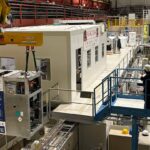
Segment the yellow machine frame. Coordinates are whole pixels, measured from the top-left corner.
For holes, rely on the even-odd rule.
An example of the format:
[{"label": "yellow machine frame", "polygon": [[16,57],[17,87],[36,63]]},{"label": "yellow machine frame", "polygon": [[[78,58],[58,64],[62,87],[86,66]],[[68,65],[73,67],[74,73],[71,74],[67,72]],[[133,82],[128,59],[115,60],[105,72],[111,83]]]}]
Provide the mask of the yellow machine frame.
[{"label": "yellow machine frame", "polygon": [[43,43],[43,33],[39,32],[31,32],[33,33],[29,32],[3,32],[5,33],[1,32],[0,37],[1,41],[0,39],[0,43],[1,45],[12,44],[16,44],[20,46],[41,46]]},{"label": "yellow machine frame", "polygon": [[7,17],[9,14],[11,9],[9,5],[7,0],[0,0],[0,23],[5,24],[3,23],[7,23]]}]

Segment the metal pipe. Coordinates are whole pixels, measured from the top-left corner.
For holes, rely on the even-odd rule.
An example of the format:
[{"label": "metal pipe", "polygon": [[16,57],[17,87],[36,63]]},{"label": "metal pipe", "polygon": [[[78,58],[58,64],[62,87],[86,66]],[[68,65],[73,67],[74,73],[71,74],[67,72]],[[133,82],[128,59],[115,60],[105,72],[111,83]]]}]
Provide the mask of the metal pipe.
[{"label": "metal pipe", "polygon": [[132,119],[132,150],[138,150],[138,134],[139,136],[138,129],[138,124],[137,119],[138,118],[134,117]]}]

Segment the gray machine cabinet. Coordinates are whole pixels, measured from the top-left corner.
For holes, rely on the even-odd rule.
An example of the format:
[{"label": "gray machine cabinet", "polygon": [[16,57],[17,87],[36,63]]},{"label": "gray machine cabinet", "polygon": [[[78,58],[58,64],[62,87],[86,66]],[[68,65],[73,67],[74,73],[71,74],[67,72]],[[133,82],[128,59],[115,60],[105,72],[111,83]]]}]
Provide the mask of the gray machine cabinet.
[{"label": "gray machine cabinet", "polygon": [[6,77],[4,77],[4,89],[5,109],[6,129],[6,134],[8,135],[21,137],[25,138],[29,138],[31,137],[42,127],[43,123],[43,106],[42,101],[41,80],[41,76],[36,73],[31,72],[31,75],[29,72],[29,76],[26,77],[19,73],[14,74]]},{"label": "gray machine cabinet", "polygon": [[[20,136],[24,135],[25,137],[29,137],[30,135],[30,131],[31,131],[29,122],[30,122],[29,105],[28,96],[16,95],[6,94],[5,97],[6,101],[5,102],[5,106],[7,110],[5,113],[6,117],[6,124],[7,134],[18,136]],[[23,113],[24,114],[19,114],[19,112]]]}]

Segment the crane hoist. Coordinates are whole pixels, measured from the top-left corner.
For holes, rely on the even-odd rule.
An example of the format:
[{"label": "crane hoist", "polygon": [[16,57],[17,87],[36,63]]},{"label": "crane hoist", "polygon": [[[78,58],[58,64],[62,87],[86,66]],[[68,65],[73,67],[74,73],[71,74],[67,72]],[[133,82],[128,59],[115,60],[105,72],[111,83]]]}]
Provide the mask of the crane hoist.
[{"label": "crane hoist", "polygon": [[25,72],[29,71],[28,70],[28,63],[30,50],[32,52],[34,61],[35,69],[37,71],[38,71],[36,63],[35,52],[35,51],[34,47],[37,46],[41,46],[43,43],[43,33],[39,32],[24,32],[20,31],[16,32],[3,32],[1,29],[0,36],[0,45],[15,44],[19,46],[25,46],[26,48],[26,63]]},{"label": "crane hoist", "polygon": [[[19,46],[25,46],[26,48],[26,63],[25,72],[29,71],[28,70],[28,62],[30,49],[32,51],[34,62],[36,72],[37,71],[38,71],[36,63],[35,54],[34,46],[41,46],[43,43],[43,33],[39,32],[22,32],[24,31],[16,32],[4,32],[3,28],[1,28],[0,33],[0,45],[15,44]],[[0,0],[0,21],[1,25],[8,24],[8,15],[10,14],[11,10],[11,8],[8,2],[8,0]]]},{"label": "crane hoist", "polygon": [[8,22],[8,18],[7,18],[10,13],[11,9],[9,4],[8,1],[9,0],[0,0],[0,23],[3,24],[8,24],[7,20]]}]

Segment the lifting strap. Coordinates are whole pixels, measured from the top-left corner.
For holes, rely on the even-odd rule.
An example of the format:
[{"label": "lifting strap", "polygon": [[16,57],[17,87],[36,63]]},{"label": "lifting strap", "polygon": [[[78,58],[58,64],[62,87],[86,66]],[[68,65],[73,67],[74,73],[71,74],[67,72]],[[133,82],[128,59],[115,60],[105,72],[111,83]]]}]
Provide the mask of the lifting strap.
[{"label": "lifting strap", "polygon": [[[28,71],[29,57],[30,51],[30,47],[28,46],[26,46],[26,62],[25,73],[29,72]],[[37,73],[38,71],[38,69],[36,61],[35,52],[34,48],[35,47],[31,46],[32,56],[33,54],[34,66]]]},{"label": "lifting strap", "polygon": [[31,49],[33,57],[35,69],[37,73],[38,71],[36,60],[34,47],[32,45]]}]

